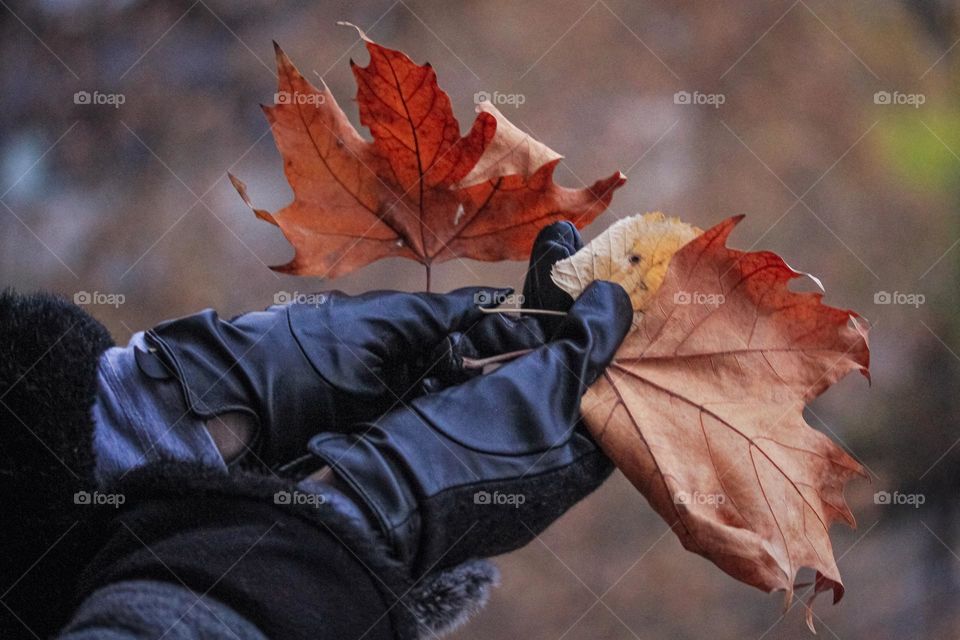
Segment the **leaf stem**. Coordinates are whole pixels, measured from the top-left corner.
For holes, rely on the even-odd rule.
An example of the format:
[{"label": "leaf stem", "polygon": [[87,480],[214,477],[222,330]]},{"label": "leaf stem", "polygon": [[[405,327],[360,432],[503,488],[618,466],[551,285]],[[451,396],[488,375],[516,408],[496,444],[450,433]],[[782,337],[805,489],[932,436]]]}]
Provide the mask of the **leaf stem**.
[{"label": "leaf stem", "polygon": [[525,314],[538,315],[563,316],[567,316],[566,312],[553,310],[541,309],[517,308],[481,308],[481,313],[492,314]]},{"label": "leaf stem", "polygon": [[431,292],[431,266],[430,262],[425,264],[426,283],[425,288],[426,286],[426,292]]},{"label": "leaf stem", "polygon": [[469,369],[481,369],[486,366],[510,361],[534,351],[532,349],[519,350],[479,359],[466,357],[462,358],[463,367]]}]

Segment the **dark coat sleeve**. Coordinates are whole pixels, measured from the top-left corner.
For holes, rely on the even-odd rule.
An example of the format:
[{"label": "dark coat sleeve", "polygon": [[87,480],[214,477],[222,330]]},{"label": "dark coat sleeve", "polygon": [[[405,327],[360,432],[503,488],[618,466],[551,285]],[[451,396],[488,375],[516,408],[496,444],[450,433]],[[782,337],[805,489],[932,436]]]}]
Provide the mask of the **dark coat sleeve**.
[{"label": "dark coat sleeve", "polygon": [[134,504],[121,510],[106,524],[107,542],[91,563],[81,584],[81,598],[109,585],[138,580],[162,581],[181,586],[229,606],[269,636],[291,640],[345,640],[362,637],[372,640],[384,640],[395,637],[393,630],[396,616],[390,616],[387,582],[377,584],[380,577],[356,554],[365,553],[369,566],[373,561],[365,551],[349,549],[341,531],[342,544],[332,530],[257,496],[199,489],[192,496],[160,491],[147,498],[127,496]]},{"label": "dark coat sleeve", "polygon": [[97,508],[98,528],[106,540],[81,577],[74,602],[81,602],[104,587],[139,580],[161,581],[185,587],[229,607],[269,636],[289,640],[427,638],[454,628],[483,606],[497,577],[495,569],[483,559],[414,580],[407,567],[393,558],[383,540],[371,531],[362,514],[335,488],[308,494],[282,478],[238,470],[228,474],[195,465],[168,462],[136,470],[105,493],[124,497],[117,508],[107,505]]}]

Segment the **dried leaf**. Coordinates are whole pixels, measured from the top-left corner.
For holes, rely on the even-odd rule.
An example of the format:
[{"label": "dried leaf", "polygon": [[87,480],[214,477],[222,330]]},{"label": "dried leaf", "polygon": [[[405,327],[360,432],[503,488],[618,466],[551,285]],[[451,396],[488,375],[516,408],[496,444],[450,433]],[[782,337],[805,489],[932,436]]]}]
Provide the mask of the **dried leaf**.
[{"label": "dried leaf", "polygon": [[[856,524],[842,494],[846,482],[863,472],[860,464],[802,418],[804,405],[852,370],[868,376],[869,354],[866,329],[855,313],[823,305],[822,294],[788,291],[788,282],[801,276],[772,252],[739,252],[724,245],[738,218],[731,218],[689,241],[672,257],[660,288],[649,287],[650,297],[610,367],[589,390],[582,406],[587,427],[607,454],[672,527],[686,549],[703,555],[735,578],[766,591],[785,590],[787,603],[792,600],[796,572],[803,566],[817,570],[814,594],[832,589],[836,603],[844,593],[827,530],[835,520]],[[606,249],[602,236],[585,248],[598,264]],[[808,602],[807,625],[814,629]],[[564,264],[557,271],[564,274],[572,265]]]},{"label": "dried leaf", "polygon": [[483,101],[476,108],[477,113],[486,113],[492,115],[497,121],[496,133],[480,160],[460,183],[460,187],[470,186],[505,175],[517,175],[527,178],[534,174],[541,167],[563,157],[559,154],[510,123],[489,101]]},{"label": "dried leaf", "polygon": [[570,219],[582,228],[607,208],[613,193],[626,180],[619,172],[584,189],[559,188],[552,180],[560,156],[514,127],[491,105],[483,105],[470,131],[462,137],[447,94],[440,89],[432,66],[414,64],[405,54],[376,44],[361,33],[371,58],[366,68],[350,62],[358,85],[357,99],[362,123],[371,131],[373,142],[365,141],[353,127],[327,87],[317,88],[304,78],[280,49],[276,47],[279,82],[276,105],[263,107],[284,161],[285,175],[294,192],[294,201],[275,214],[254,207],[242,182],[230,175],[235,187],[257,216],[279,226],[296,251],[292,261],[275,269],[299,275],[339,276],[384,257],[405,257],[427,265],[455,258],[486,260],[525,259],[540,228],[558,219]]}]

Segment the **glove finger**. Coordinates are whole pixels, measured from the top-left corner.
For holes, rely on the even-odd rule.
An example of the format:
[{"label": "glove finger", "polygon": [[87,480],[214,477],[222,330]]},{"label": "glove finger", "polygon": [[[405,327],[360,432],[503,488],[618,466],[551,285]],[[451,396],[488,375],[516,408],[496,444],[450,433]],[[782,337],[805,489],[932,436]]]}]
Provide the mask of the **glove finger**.
[{"label": "glove finger", "polygon": [[291,330],[310,363],[325,363],[320,368],[336,388],[361,396],[382,395],[388,401],[404,395],[424,373],[415,365],[450,333],[466,330],[484,318],[482,307],[493,306],[513,292],[508,288],[473,287],[457,290],[448,294],[410,293],[391,291],[375,291],[355,296],[349,296],[336,292],[325,294],[314,304],[292,304],[287,307]]},{"label": "glove finger", "polygon": [[514,314],[491,314],[462,332],[462,339],[457,343],[461,346],[469,345],[472,351],[470,357],[485,358],[515,351],[539,348],[547,341],[540,325],[533,316],[518,316]]},{"label": "glove finger", "polygon": [[388,352],[387,356],[394,359],[403,358],[411,361],[429,351],[451,333],[465,331],[479,322],[486,316],[481,309],[497,306],[513,292],[513,288],[466,287],[445,294],[431,293],[393,293],[379,298],[380,304],[385,305],[378,315],[383,319],[376,327]]},{"label": "glove finger", "polygon": [[[566,311],[573,302],[572,297],[554,284],[550,275],[553,266],[557,261],[565,259],[577,252],[583,245],[582,238],[574,225],[567,221],[558,221],[542,229],[538,235],[533,247],[523,290],[524,307],[562,311]],[[555,316],[537,316],[537,320],[547,336],[551,336],[563,320]]]},{"label": "glove finger", "polygon": [[412,395],[417,396],[432,393],[436,393],[448,387],[461,384],[483,372],[480,368],[464,367],[464,359],[477,359],[478,355],[472,343],[460,331],[450,335],[437,345],[428,357],[429,362],[422,364],[422,370],[426,373],[417,388],[413,391]]},{"label": "glove finger", "polygon": [[464,332],[452,333],[436,346],[421,367],[426,374],[420,393],[432,393],[453,385],[460,384],[482,373],[482,367],[476,366],[476,361],[499,355],[539,348],[546,342],[542,329],[533,317],[519,317],[503,314],[496,314],[487,316]]},{"label": "glove finger", "polygon": [[[618,285],[608,282],[595,282],[588,287],[573,306],[560,327],[554,341],[502,366],[493,372],[437,394],[420,398],[413,405],[423,418],[457,442],[478,451],[506,455],[537,452],[562,445],[570,439],[579,417],[581,396],[610,362],[631,325],[632,311],[627,293]],[[475,420],[453,420],[449,417],[467,410],[471,416],[483,416],[483,429],[477,429]]]},{"label": "glove finger", "polygon": [[[512,288],[467,287],[446,294],[423,293],[375,292],[354,299],[356,305],[361,300],[376,307],[362,314],[367,322],[359,324],[342,320],[344,334],[356,336],[362,331],[366,334],[359,342],[373,347],[378,352],[376,360],[381,363],[378,376],[405,399],[416,397],[425,391],[422,382],[439,360],[441,365],[449,360],[444,348],[437,348],[449,335],[468,331],[487,317],[481,309],[497,306],[513,292]],[[441,371],[454,370],[460,367],[441,366]]]},{"label": "glove finger", "polygon": [[582,379],[585,385],[591,385],[613,359],[617,350],[631,328],[633,315],[632,306],[627,292],[618,284],[602,280],[592,282],[578,298],[563,319],[554,336],[551,346],[574,349],[568,356],[571,365],[576,363],[583,374]]},{"label": "glove finger", "polygon": [[435,327],[425,327],[421,337],[421,344],[432,345],[438,342],[449,333],[467,330],[486,317],[482,310],[494,308],[503,303],[515,290],[510,287],[464,287],[445,294],[414,294],[424,299],[432,306],[436,323]]}]

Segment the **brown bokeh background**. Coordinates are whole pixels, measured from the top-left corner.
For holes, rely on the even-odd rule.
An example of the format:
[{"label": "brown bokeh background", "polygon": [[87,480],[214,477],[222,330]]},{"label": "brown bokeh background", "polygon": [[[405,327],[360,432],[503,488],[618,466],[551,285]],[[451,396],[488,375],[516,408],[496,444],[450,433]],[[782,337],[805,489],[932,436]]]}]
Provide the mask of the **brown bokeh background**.
[{"label": "brown bokeh background", "polygon": [[[252,0],[140,1],[0,1],[0,267],[3,286],[124,294],[124,305],[91,307],[120,340],[163,319],[211,306],[228,315],[266,306],[278,291],[420,289],[424,272],[415,262],[385,261],[333,282],[277,275],[266,266],[286,262],[293,253],[277,229],[255,219],[226,180],[227,169],[246,181],[257,205],[275,211],[292,197],[258,103],[271,101],[275,87],[271,40],[278,40],[306,76],[324,78],[358,127],[349,57],[365,64],[366,54],[353,30],[336,26],[338,19],[357,23],[380,42],[434,65],[465,131],[479,91],[524,95],[523,105],[500,107],[508,118],[566,156],[557,180],[578,187],[620,168],[630,179],[604,215],[585,232],[589,239],[620,216],[659,209],[704,227],[736,212],[748,215],[733,237],[734,246],[770,249],[824,281],[829,303],[858,310],[873,324],[873,387],[858,377],[844,380],[813,405],[807,421],[835,437],[869,469],[871,483],[858,482],[847,492],[860,528],[834,528],[835,551],[848,593],[838,607],[819,602],[817,627],[828,638],[946,638],[960,635],[960,539],[957,483],[960,325],[957,318],[960,226],[960,10],[950,1],[781,0],[748,2],[600,0],[433,2],[423,0],[272,2]],[[525,549],[500,559],[504,582],[487,609],[456,638],[807,638],[801,605],[782,615],[781,599],[736,583],[705,560],[686,551],[619,474]],[[524,265],[450,261],[434,270],[436,290],[469,284],[519,284]],[[923,495],[923,506],[874,504],[877,490]],[[120,107],[74,103],[76,91],[123,95]],[[724,95],[721,106],[675,104],[677,91]],[[922,304],[877,304],[879,292],[923,294]],[[916,104],[878,104],[874,94],[884,91]]]}]

